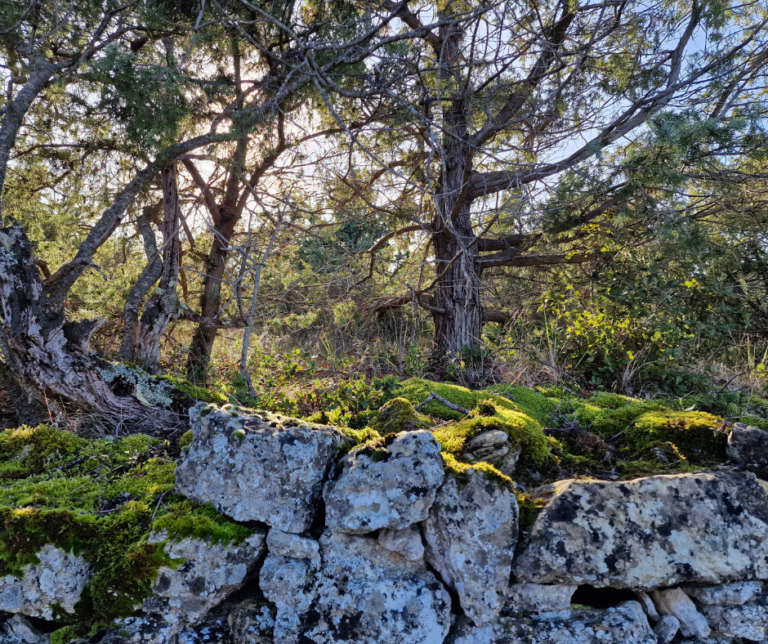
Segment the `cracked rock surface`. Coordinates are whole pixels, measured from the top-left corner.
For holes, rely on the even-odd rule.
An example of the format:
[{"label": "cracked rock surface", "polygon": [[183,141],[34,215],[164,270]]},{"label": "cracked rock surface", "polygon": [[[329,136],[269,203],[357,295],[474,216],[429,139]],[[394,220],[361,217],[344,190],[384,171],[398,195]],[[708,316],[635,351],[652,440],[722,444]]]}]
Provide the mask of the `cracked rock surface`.
[{"label": "cracked rock surface", "polygon": [[457,592],[462,609],[475,625],[487,624],[501,610],[508,587],[518,531],[518,506],[513,492],[506,486],[494,482],[482,471],[470,468],[466,473],[468,480],[465,484],[452,476],[446,477],[423,527],[426,544],[426,559],[437,570],[448,587]]},{"label": "cracked rock surface", "polygon": [[365,534],[381,528],[400,530],[426,519],[438,490],[444,479],[444,466],[439,444],[428,430],[400,432],[386,448],[386,452],[377,460],[374,454],[368,454],[361,450],[353,451],[344,459],[340,475],[326,484],[324,495],[326,506],[326,526],[333,531],[354,534]]},{"label": "cracked rock surface", "polygon": [[195,502],[212,504],[221,512],[239,521],[260,521],[286,532],[300,533],[311,525],[324,482],[345,439],[336,428],[321,426],[311,426],[295,419],[289,419],[264,412],[243,411],[235,408],[198,405],[190,410],[193,439],[188,452],[176,469],[176,484],[181,493]]},{"label": "cracked rock surface", "polygon": [[571,480],[555,483],[555,492],[535,522],[529,546],[515,562],[514,573],[519,581],[547,584],[570,584],[648,590],[690,582],[718,584],[734,580],[768,579],[768,494],[751,473],[697,473],[668,476],[655,476],[624,482],[582,481]]}]

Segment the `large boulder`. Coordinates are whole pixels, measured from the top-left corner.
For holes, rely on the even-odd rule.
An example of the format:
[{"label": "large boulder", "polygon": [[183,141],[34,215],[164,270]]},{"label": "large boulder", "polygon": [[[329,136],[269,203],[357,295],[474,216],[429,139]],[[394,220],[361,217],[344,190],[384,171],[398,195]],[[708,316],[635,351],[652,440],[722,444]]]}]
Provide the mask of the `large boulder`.
[{"label": "large boulder", "polygon": [[764,468],[768,466],[768,433],[756,427],[736,423],[728,437],[728,444],[726,450],[728,456],[735,462]]},{"label": "large boulder", "polygon": [[514,571],[517,580],[543,584],[570,584],[648,590],[691,582],[714,584],[735,580],[768,579],[768,494],[751,473],[699,473],[670,476],[656,476],[625,482],[563,481],[555,485],[555,491],[533,526],[530,544],[516,561]]},{"label": "large boulder", "polygon": [[444,476],[444,464],[440,452],[440,445],[429,431],[398,432],[386,445],[376,449],[364,448],[353,451],[344,460],[340,475],[326,484],[324,495],[326,506],[326,525],[330,530],[352,534],[364,534],[381,528],[402,529],[426,519]]},{"label": "large boulder", "polygon": [[423,561],[410,561],[380,546],[376,539],[326,531],[320,541],[321,566],[304,592],[313,599],[311,605],[306,610],[303,604],[293,617],[279,614],[293,604],[286,594],[297,592],[295,586],[287,582],[278,609],[277,624],[292,621],[298,626],[293,634],[275,631],[275,642],[296,642],[319,644],[343,643],[368,644],[442,644],[448,632],[451,621],[450,596],[433,574],[427,570]]},{"label": "large boulder", "polygon": [[197,405],[190,410],[193,439],[186,455],[176,470],[176,483],[180,492],[194,501],[212,504],[221,512],[239,521],[260,521],[284,531],[298,533],[307,529],[311,524],[323,484],[340,448],[346,439],[339,431],[332,427],[309,425],[301,421],[260,412],[224,407]]},{"label": "large boulder", "polygon": [[449,640],[450,644],[540,644],[617,644],[657,644],[657,639],[639,603],[630,600],[617,607],[603,610],[591,609],[574,610],[568,617],[559,617],[547,619],[538,619],[529,617],[507,616],[499,617],[493,624],[482,627],[473,626],[469,621],[462,620]]},{"label": "large boulder", "polygon": [[167,534],[163,531],[150,535],[150,543],[165,543],[164,550],[174,563],[159,569],[152,596],[144,601],[143,612],[161,616],[169,627],[169,632],[178,631],[186,626],[195,624],[203,620],[210,610],[243,586],[247,575],[264,553],[265,532],[258,529],[241,544],[210,543],[196,538],[186,538],[177,542],[167,540]]},{"label": "large boulder", "polygon": [[56,609],[73,613],[84,589],[92,574],[92,567],[82,558],[49,544],[44,546],[37,554],[38,564],[25,566],[22,578],[9,575],[0,578],[0,611],[20,614],[52,620]]},{"label": "large boulder", "polygon": [[448,587],[457,592],[463,612],[478,626],[489,623],[502,608],[510,577],[512,562],[518,534],[518,508],[515,496],[508,486],[493,480],[483,471],[471,467],[465,474],[466,480],[459,481],[455,476],[448,476],[439,491],[423,527],[426,544],[426,559],[438,572]]}]

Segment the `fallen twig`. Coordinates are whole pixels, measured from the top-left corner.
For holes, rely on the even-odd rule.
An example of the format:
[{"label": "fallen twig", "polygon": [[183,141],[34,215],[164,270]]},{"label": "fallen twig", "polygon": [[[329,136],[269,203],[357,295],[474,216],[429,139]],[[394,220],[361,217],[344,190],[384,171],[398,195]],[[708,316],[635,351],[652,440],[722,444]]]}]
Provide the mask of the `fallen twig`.
[{"label": "fallen twig", "polygon": [[417,410],[419,410],[428,404],[430,401],[435,400],[441,403],[450,409],[464,414],[470,414],[469,410],[466,409],[445,399],[437,394],[433,392],[431,392],[428,397],[428,398],[414,408]]}]

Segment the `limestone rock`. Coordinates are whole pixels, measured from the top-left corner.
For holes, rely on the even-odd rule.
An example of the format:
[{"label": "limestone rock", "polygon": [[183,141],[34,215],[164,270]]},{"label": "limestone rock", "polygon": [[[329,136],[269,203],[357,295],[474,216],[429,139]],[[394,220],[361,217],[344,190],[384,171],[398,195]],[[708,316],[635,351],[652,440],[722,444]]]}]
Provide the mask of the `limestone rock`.
[{"label": "limestone rock", "polygon": [[333,531],[354,534],[363,534],[382,528],[403,529],[426,518],[444,476],[444,467],[439,445],[429,431],[420,431],[398,433],[379,460],[361,450],[354,451],[345,458],[340,476],[326,484],[324,495],[326,506],[326,526]]},{"label": "limestone rock", "polygon": [[669,615],[665,615],[659,619],[653,630],[657,638],[659,644],[669,644],[678,633],[680,626],[680,622],[676,617]]},{"label": "limestone rock", "polygon": [[658,612],[653,601],[647,593],[643,591],[636,591],[635,595],[642,606],[648,618],[654,622],[659,621],[661,617]]},{"label": "limestone rock", "polygon": [[232,644],[273,644],[274,640],[275,612],[269,605],[254,601],[245,601],[238,606],[227,616],[232,640]]},{"label": "limestone rock", "polygon": [[544,585],[529,583],[515,583],[510,586],[508,592],[508,605],[512,610],[526,612],[556,612],[570,609],[571,599],[578,586],[558,585]]},{"label": "limestone rock", "polygon": [[699,612],[691,599],[679,588],[653,591],[651,596],[660,614],[673,616],[678,619],[681,633],[685,637],[708,638],[711,631],[706,618]]},{"label": "limestone rock", "polygon": [[47,644],[49,641],[49,637],[40,631],[27,620],[26,618],[19,614],[15,614],[4,622],[0,621],[0,641],[4,644]]},{"label": "limestone rock", "polygon": [[219,511],[239,521],[259,520],[283,531],[298,533],[307,529],[311,524],[323,483],[345,438],[336,428],[321,426],[311,427],[302,421],[273,415],[263,412],[244,411],[226,407],[196,405],[190,411],[193,440],[176,471],[176,484],[181,493],[194,501],[213,504]]},{"label": "limestone rock", "polygon": [[574,610],[569,618],[540,619],[513,617],[499,617],[493,624],[483,627],[472,626],[468,620],[462,620],[449,640],[449,644],[527,644],[531,642],[538,644],[637,644],[656,644],[657,640],[640,605],[636,602],[626,602],[617,607],[601,610],[590,609]]},{"label": "limestone rock", "polygon": [[409,561],[419,561],[424,559],[425,551],[420,532],[416,526],[410,526],[401,530],[385,529],[381,530],[378,535],[378,543],[384,548],[392,552],[399,554]]},{"label": "limestone rock", "polygon": [[38,564],[25,567],[23,578],[8,575],[0,578],[0,611],[16,613],[53,620],[53,606],[57,605],[66,612],[72,613],[92,573],[91,567],[82,557],[67,553],[62,549],[46,544],[37,554]]},{"label": "limestone rock", "polygon": [[229,625],[224,617],[219,615],[214,615],[193,626],[188,626],[180,630],[171,625],[160,616],[155,616],[131,617],[123,620],[119,627],[114,628],[102,635],[74,641],[69,644],[233,644]]},{"label": "limestone rock", "polygon": [[701,610],[716,635],[728,638],[737,637],[758,642],[768,639],[768,601],[764,596],[758,601],[737,605],[704,605]]},{"label": "limestone rock", "polygon": [[274,625],[274,640],[285,644],[297,643],[301,626],[313,600],[312,584],[315,567],[310,560],[270,555],[266,559],[260,572],[259,585],[266,598],[275,604],[277,610]]},{"label": "limestone rock", "polygon": [[561,481],[534,524],[529,545],[515,562],[514,573],[518,580],[546,584],[590,584],[594,586],[650,590],[686,582],[717,584],[731,580],[768,579],[768,495],[751,473],[698,473],[669,476],[654,476],[626,482],[582,481]]},{"label": "limestone rock", "polygon": [[[166,566],[161,567],[150,598],[144,601],[143,612],[161,615],[171,630],[180,631],[184,626],[194,624],[202,620],[210,610],[243,585],[247,574],[251,570],[263,553],[265,537],[263,531],[256,531],[241,544],[211,544],[195,538],[187,538],[177,542],[167,541],[163,549],[173,559],[182,560],[181,566],[174,568]],[[166,541],[167,535],[164,531],[150,535],[149,543],[160,543]]]},{"label": "limestone rock", "polygon": [[768,433],[756,427],[736,423],[728,437],[727,454],[735,463],[744,463],[761,467],[768,467]]},{"label": "limestone rock", "polygon": [[682,588],[685,593],[699,601],[701,604],[714,605],[739,605],[750,601],[762,593],[763,585],[759,582],[748,581],[714,586],[686,586]]},{"label": "limestone rock", "polygon": [[494,483],[484,472],[471,468],[466,473],[469,482],[462,484],[454,476],[448,476],[440,490],[423,528],[426,544],[426,559],[437,570],[448,587],[456,591],[465,614],[477,625],[486,624],[502,609],[511,572],[511,566],[518,535],[518,508],[515,496],[507,486]]},{"label": "limestone rock", "polygon": [[412,562],[381,547],[375,539],[326,531],[321,540],[322,567],[316,575],[313,587],[314,602],[305,617],[301,638],[302,643],[324,644],[339,643],[374,644],[442,644],[448,632],[451,621],[449,595],[423,562]]},{"label": "limestone rock", "polygon": [[513,472],[522,450],[520,446],[513,446],[506,432],[499,430],[488,430],[481,433],[469,440],[463,448],[463,458],[470,463],[477,463],[483,461],[493,464],[505,474],[510,476]]},{"label": "limestone rock", "polygon": [[274,556],[309,560],[316,567],[320,564],[319,543],[312,539],[302,537],[298,535],[281,531],[273,528],[267,533],[267,547],[270,554]]}]

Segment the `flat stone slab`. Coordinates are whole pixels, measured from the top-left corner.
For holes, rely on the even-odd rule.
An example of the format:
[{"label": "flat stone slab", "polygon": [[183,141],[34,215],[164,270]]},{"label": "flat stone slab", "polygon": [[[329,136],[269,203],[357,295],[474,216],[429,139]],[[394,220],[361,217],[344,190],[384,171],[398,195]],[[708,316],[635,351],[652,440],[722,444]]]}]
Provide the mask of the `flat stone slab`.
[{"label": "flat stone slab", "polygon": [[768,579],[768,494],[751,473],[697,473],[671,476],[654,476],[626,482],[562,481],[554,485],[555,491],[533,526],[530,544],[515,563],[514,573],[518,581],[545,584],[582,585],[649,590],[687,583],[721,584],[732,581]]}]

